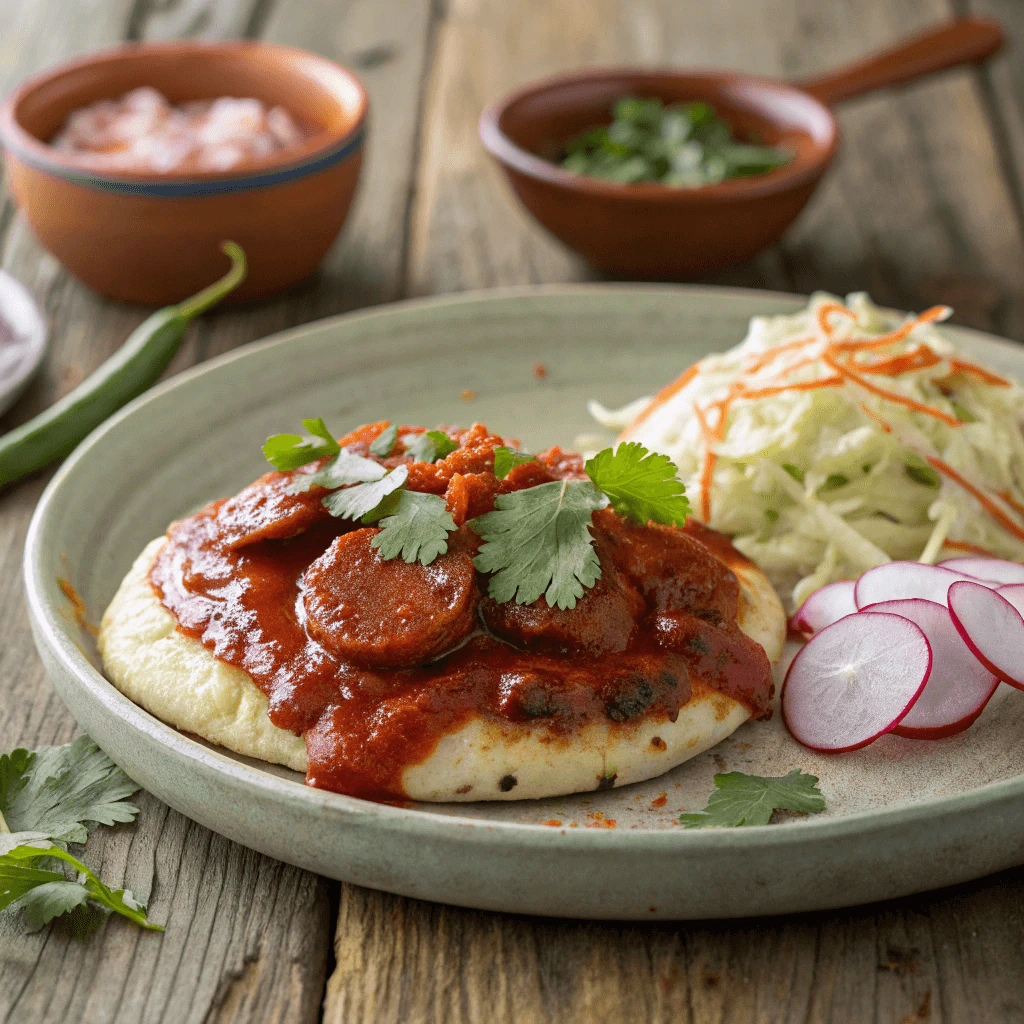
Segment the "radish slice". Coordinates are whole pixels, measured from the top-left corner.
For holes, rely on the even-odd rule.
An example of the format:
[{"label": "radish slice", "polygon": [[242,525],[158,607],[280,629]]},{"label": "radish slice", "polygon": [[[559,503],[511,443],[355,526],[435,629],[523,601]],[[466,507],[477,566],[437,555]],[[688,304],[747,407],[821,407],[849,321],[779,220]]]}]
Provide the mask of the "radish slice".
[{"label": "radish slice", "polygon": [[931,669],[933,653],[922,629],[905,617],[871,611],[848,616],[818,632],[797,654],[784,680],[781,701],[783,720],[796,741],[814,750],[838,752],[854,750],[864,746],[895,727],[907,715],[924,688]]},{"label": "radish slice", "polygon": [[859,610],[871,605],[887,601],[918,598],[946,605],[947,591],[953,583],[963,580],[978,582],[977,578],[947,568],[908,561],[893,561],[869,570],[860,577],[855,586],[855,601]]},{"label": "radish slice", "polygon": [[854,597],[855,581],[839,581],[825,586],[811,594],[805,601],[792,620],[792,628],[806,635],[813,634],[844,617],[857,611]]},{"label": "radish slice", "polygon": [[1024,584],[1024,564],[1006,560],[973,556],[975,557],[960,557],[940,562],[940,566],[965,575],[973,577],[983,582],[992,582],[1005,585],[1012,584]]},{"label": "radish slice", "polygon": [[1011,584],[998,587],[997,592],[1007,600],[1024,618],[1024,584]]},{"label": "radish slice", "polygon": [[932,650],[933,662],[924,690],[907,715],[893,730],[899,736],[922,739],[936,739],[953,735],[968,728],[979,716],[998,686],[999,680],[981,664],[961,638],[946,606],[919,599],[890,601],[870,606],[868,611],[900,615],[917,624],[924,633]]},{"label": "radish slice", "polygon": [[983,665],[1002,680],[1019,689],[1024,689],[1024,618],[1014,605],[998,591],[974,582],[959,582],[952,585],[949,592],[949,610],[954,623],[967,645]]}]

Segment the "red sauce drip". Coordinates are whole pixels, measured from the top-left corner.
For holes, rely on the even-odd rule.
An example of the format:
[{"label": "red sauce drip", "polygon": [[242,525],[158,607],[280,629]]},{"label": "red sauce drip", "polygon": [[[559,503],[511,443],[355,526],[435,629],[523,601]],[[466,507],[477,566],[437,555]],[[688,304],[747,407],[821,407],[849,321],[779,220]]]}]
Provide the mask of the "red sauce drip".
[{"label": "red sauce drip", "polygon": [[[368,542],[376,530],[329,517],[319,487],[295,495],[290,488],[296,474],[270,473],[243,491],[174,524],[151,572],[151,583],[184,632],[224,661],[245,670],[269,699],[272,723],[306,737],[309,785],[371,799],[401,800],[405,770],[428,759],[440,740],[477,717],[502,725],[544,730],[552,742],[564,742],[588,722],[602,721],[628,731],[642,720],[673,721],[694,690],[710,686],[764,714],[772,692],[770,667],[762,649],[735,626],[738,582],[721,557],[741,558],[723,537],[698,524],[686,529],[628,524],[608,509],[594,515],[594,533],[603,576],[570,613],[548,608],[543,599],[528,607],[496,606],[486,598],[487,580],[470,567],[479,541],[464,521],[491,509],[496,495],[550,480],[583,476],[580,457],[553,447],[499,481],[493,475],[493,448],[504,442],[478,424],[467,431],[448,431],[461,447],[436,464],[414,463],[400,452],[380,461],[385,465],[408,464],[411,488],[444,495],[460,528],[450,539],[448,552],[429,566],[380,560]],[[349,450],[369,458],[369,444],[388,424],[376,422],[340,439]]]}]

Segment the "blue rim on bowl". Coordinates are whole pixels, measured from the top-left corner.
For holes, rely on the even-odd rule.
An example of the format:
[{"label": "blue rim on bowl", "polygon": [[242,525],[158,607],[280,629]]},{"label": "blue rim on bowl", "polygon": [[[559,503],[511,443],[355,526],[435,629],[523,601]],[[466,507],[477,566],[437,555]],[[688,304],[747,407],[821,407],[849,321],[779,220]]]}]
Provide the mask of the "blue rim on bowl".
[{"label": "blue rim on bowl", "polygon": [[[0,145],[29,166],[83,186],[116,193],[148,197],[209,196],[277,185],[313,174],[346,160],[362,147],[365,137],[369,97],[359,79],[345,68],[321,56],[300,49],[259,41],[212,43],[185,41],[161,43],[127,43],[63,64],[23,81],[0,106]],[[90,155],[57,150],[21,124],[24,105],[45,90],[72,95],[71,83],[142,54],[155,59],[202,59],[203,55],[217,53],[249,58],[270,55],[308,78],[311,85],[335,97],[339,106],[353,111],[340,129],[324,126],[302,143],[236,170],[199,172],[180,175],[141,171],[111,172],[97,168]],[[65,115],[75,106],[68,104]]]}]

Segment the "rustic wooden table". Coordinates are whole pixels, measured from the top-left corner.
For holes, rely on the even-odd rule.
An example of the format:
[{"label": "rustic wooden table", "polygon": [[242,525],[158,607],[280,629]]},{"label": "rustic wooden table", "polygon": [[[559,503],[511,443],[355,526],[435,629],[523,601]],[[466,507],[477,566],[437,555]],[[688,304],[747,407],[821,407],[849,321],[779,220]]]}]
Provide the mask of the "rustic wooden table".
[{"label": "rustic wooden table", "polygon": [[[677,1021],[987,1022],[1024,1020],[1024,869],[955,889],[852,911],[770,920],[649,927],[536,920],[442,907],[332,883],[235,846],[145,795],[135,826],[96,830],[86,854],[107,880],[152,894],[151,913],[168,927],[162,937],[113,921],[84,945],[57,928],[27,937],[9,914],[0,916],[0,1020],[7,1022],[332,1022]],[[400,297],[500,285],[588,279],[589,271],[520,215],[476,141],[476,119],[483,105],[525,80],[563,69],[612,62],[732,67],[782,76],[808,75],[967,9],[998,17],[1024,41],[1024,10],[1013,0],[738,0],[301,0],[4,0],[0,8],[0,86],[70,56],[123,39],[259,37],[311,48],[350,65],[368,85],[373,105],[368,159],[357,209],[318,278],[278,300],[208,317],[193,328],[171,372],[294,324]],[[1024,341],[1024,69],[1019,50],[981,70],[966,70],[850,104],[843,111],[844,151],[819,194],[781,246],[715,281],[795,291],[866,289],[885,304],[912,310],[947,301],[960,321]],[[0,427],[11,427],[66,392],[120,343],[145,312],[104,301],[73,281],[38,246],[6,195],[0,214],[1,261],[35,293],[50,320],[52,347],[45,371]],[[69,740],[76,726],[44,678],[29,635],[19,576],[26,525],[46,480],[39,477],[0,493],[0,750]]]}]

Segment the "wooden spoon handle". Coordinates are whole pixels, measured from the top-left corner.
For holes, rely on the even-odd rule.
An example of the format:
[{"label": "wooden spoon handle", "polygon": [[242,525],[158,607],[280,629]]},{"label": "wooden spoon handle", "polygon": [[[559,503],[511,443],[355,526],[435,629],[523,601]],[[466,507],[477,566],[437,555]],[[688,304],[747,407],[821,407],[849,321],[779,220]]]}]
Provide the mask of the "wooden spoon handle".
[{"label": "wooden spoon handle", "polygon": [[910,38],[889,49],[847,65],[823,76],[793,83],[829,106],[876,89],[899,84],[958,65],[983,61],[997,51],[1003,43],[1004,34],[1000,24],[986,19],[964,16]]}]

